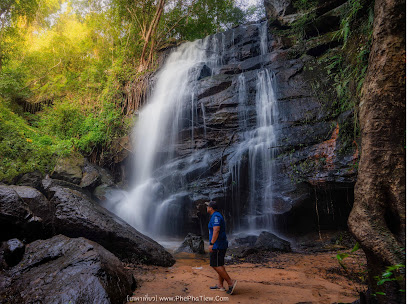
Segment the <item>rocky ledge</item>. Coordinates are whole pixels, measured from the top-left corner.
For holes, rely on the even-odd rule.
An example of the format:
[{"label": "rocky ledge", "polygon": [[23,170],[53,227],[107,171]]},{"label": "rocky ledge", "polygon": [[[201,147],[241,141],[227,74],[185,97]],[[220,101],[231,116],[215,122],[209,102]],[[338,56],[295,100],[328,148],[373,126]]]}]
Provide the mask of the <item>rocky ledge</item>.
[{"label": "rocky ledge", "polygon": [[62,235],[57,235],[50,239],[34,241],[26,246],[25,253],[20,262],[12,268],[0,272],[0,297],[6,303],[123,303],[126,299],[127,295],[131,295],[136,286],[135,280],[130,272],[126,271],[117,257],[98,244],[83,238],[69,238]]},{"label": "rocky ledge", "polygon": [[[49,303],[123,303],[127,295],[131,295],[136,286],[134,277],[124,268],[124,263],[171,266],[175,263],[173,256],[155,241],[144,235],[100,205],[94,194],[98,186],[110,180],[108,173],[103,169],[85,162],[67,162],[78,166],[77,170],[64,170],[62,166],[57,167],[60,173],[51,175],[62,179],[43,178],[40,174],[35,173],[24,175],[16,185],[0,185],[0,262],[0,298],[8,303],[38,303],[38,301]],[[116,188],[112,181],[108,187]],[[79,179],[79,171],[83,175]],[[71,177],[75,172],[76,178]],[[92,177],[88,174],[93,171]]]}]

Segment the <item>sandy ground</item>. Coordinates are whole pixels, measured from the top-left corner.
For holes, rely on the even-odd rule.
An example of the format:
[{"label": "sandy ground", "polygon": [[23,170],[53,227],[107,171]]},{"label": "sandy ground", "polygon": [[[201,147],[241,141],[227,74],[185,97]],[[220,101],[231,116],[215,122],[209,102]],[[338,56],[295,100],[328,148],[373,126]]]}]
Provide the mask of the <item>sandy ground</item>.
[{"label": "sandy ground", "polygon": [[[346,262],[348,274],[339,265],[335,258],[336,252],[326,253],[289,253],[273,254],[265,260],[254,264],[240,261],[236,264],[227,265],[226,268],[232,279],[237,279],[238,283],[233,295],[228,295],[224,292],[210,290],[209,286],[215,285],[217,276],[215,272],[209,265],[208,258],[187,254],[176,255],[177,263],[172,267],[139,266],[132,268],[139,286],[135,291],[131,302],[144,303],[160,302],[175,303],[215,303],[219,302],[238,303],[272,303],[276,304],[307,303],[350,303],[358,299],[358,292],[364,290],[365,286],[358,282],[359,271],[364,270],[364,258],[363,254],[357,254]],[[166,301],[162,297],[176,297]]]}]

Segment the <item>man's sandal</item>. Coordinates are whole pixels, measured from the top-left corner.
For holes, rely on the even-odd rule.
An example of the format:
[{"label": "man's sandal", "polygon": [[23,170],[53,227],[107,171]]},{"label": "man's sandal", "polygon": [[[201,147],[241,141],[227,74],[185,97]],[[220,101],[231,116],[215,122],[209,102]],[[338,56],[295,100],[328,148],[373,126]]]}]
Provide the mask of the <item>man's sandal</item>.
[{"label": "man's sandal", "polygon": [[211,286],[210,289],[212,290],[225,291],[227,290],[223,287],[219,287],[218,285],[214,285],[216,286]]},{"label": "man's sandal", "polygon": [[227,292],[227,294],[232,295],[237,283],[237,280],[235,280],[232,286],[229,286],[229,288]]}]

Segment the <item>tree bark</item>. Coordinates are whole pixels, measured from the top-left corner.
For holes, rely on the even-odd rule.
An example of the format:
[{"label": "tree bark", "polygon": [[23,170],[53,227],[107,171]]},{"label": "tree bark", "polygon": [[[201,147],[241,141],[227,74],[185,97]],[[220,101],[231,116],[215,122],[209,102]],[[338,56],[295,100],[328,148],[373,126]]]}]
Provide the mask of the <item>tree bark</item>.
[{"label": "tree bark", "polygon": [[406,216],[405,205],[406,194],[405,173],[406,169],[405,158],[405,129],[406,125],[405,98],[405,0],[376,0],[374,9],[373,42],[370,54],[367,75],[363,86],[359,112],[362,145],[357,182],[355,188],[355,199],[353,208],[348,221],[349,227],[352,233],[359,242],[367,257],[369,286],[371,293],[382,292],[386,294],[371,297],[371,301],[382,303],[405,303],[405,293],[398,290],[405,289],[405,269],[402,270],[403,281],[387,282],[381,285],[377,285],[378,280],[374,276],[381,276],[388,266],[399,264],[405,264],[405,238]]},{"label": "tree bark", "polygon": [[150,63],[150,55],[149,53],[149,58],[147,61],[145,58],[146,52],[149,42],[152,44],[151,49],[155,48],[154,47],[153,42],[154,44],[154,36],[156,31],[162,14],[164,9],[164,7],[166,0],[159,0],[157,6],[155,14],[153,19],[150,24],[149,28],[144,38],[145,42],[142,51],[139,67],[139,71],[141,71],[148,67]]}]

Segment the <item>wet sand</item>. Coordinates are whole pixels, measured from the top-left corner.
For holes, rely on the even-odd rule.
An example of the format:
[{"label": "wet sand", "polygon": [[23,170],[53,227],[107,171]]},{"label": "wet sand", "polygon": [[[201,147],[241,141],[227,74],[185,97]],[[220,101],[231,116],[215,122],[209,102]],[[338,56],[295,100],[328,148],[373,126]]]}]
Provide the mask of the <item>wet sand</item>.
[{"label": "wet sand", "polygon": [[[249,263],[242,261],[238,261],[239,264],[226,265],[226,268],[232,279],[237,279],[238,283],[233,295],[229,295],[221,291],[215,291],[208,289],[217,283],[217,274],[209,265],[208,258],[191,254],[180,254],[176,256],[177,262],[173,267],[138,266],[132,267],[139,286],[134,293],[133,302],[142,303],[162,302],[171,303],[216,303],[220,302],[237,303],[272,303],[276,304],[313,303],[350,303],[358,299],[358,292],[363,290],[367,287],[358,281],[359,271],[364,270],[365,259],[362,253],[357,253],[346,261],[347,267],[347,272],[341,268],[336,259],[336,252],[327,252],[325,253],[272,253],[271,257],[258,263]],[[166,301],[162,297],[179,297]]]}]

